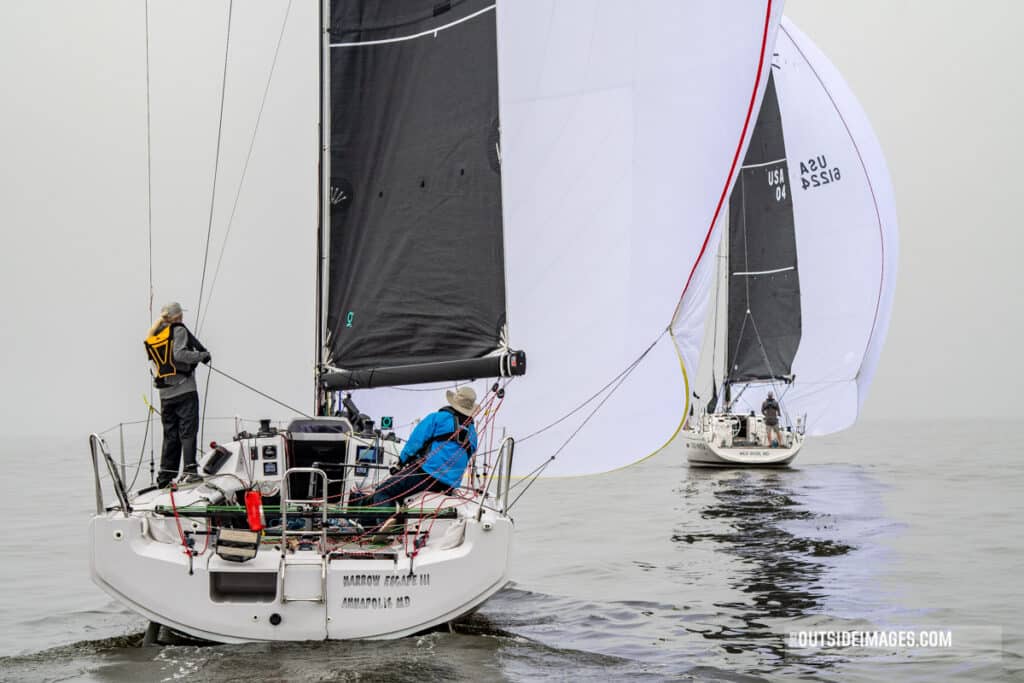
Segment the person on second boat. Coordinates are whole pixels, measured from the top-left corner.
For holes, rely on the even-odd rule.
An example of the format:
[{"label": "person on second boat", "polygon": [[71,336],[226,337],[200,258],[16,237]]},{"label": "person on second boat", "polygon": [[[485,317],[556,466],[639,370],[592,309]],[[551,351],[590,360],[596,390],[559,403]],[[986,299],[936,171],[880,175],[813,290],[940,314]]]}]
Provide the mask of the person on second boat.
[{"label": "person on second boat", "polygon": [[156,484],[161,488],[167,487],[178,473],[179,466],[183,467],[182,483],[199,480],[196,457],[199,416],[199,397],[193,372],[199,363],[210,363],[211,355],[183,323],[183,310],[178,302],[170,302],[162,309],[160,318],[155,321],[150,329],[145,342],[148,355],[154,367],[154,383],[159,392],[163,440],[160,466]]},{"label": "person on second boat", "polygon": [[429,491],[444,493],[458,487],[471,457],[477,449],[478,437],[473,417],[479,408],[475,392],[471,387],[463,386],[456,391],[446,390],[447,405],[425,417],[415,428],[406,442],[399,459],[401,469],[384,481],[370,494],[354,505],[393,506],[412,494]]},{"label": "person on second boat", "polygon": [[766,427],[767,443],[768,447],[774,447],[772,436],[774,432],[776,438],[779,446],[783,446],[782,434],[779,425],[780,406],[775,399],[772,391],[769,391],[765,400],[761,408]]}]

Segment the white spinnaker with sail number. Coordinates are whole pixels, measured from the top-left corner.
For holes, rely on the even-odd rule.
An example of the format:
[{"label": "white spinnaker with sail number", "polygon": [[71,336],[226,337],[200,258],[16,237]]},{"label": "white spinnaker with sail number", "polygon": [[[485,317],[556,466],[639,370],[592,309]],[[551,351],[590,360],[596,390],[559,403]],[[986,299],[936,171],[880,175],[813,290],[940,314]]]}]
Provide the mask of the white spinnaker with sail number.
[{"label": "white spinnaker with sail number", "polygon": [[[788,18],[784,18],[776,41],[773,68],[785,140],[789,184],[783,189],[792,193],[801,297],[802,335],[792,367],[794,384],[774,387],[790,417],[806,416],[808,434],[829,434],[852,426],[864,402],[887,332],[893,301],[898,253],[898,232],[892,183],[879,142],[859,102],[833,64]],[[758,411],[770,385],[757,385],[744,391],[735,407],[736,412]],[[707,282],[714,270],[713,258],[704,259],[699,269]]]}]

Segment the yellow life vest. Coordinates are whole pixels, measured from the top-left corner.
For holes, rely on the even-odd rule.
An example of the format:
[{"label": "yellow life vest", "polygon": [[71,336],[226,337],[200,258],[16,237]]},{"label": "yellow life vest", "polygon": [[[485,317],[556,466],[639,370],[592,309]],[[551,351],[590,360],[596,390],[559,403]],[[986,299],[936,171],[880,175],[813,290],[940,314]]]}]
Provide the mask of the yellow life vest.
[{"label": "yellow life vest", "polygon": [[167,325],[155,334],[146,338],[144,343],[148,356],[154,367],[154,376],[159,379],[177,374],[177,369],[173,361],[173,346],[172,325]]},{"label": "yellow life vest", "polygon": [[[171,323],[147,338],[144,342],[148,357],[153,366],[154,382],[158,389],[167,386],[166,378],[177,375],[190,376],[194,370],[194,366],[190,366],[179,369],[174,363],[173,350],[173,332],[178,327],[186,327],[181,323]],[[185,328],[188,339],[186,348],[199,351],[206,351],[205,347]]]}]

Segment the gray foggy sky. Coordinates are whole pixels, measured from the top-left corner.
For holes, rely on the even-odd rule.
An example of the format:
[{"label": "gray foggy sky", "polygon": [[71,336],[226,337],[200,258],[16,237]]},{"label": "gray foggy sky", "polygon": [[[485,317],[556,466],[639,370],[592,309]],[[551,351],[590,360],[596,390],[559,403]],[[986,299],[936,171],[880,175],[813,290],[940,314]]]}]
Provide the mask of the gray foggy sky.
[{"label": "gray foggy sky", "polygon": [[[0,268],[3,320],[1,425],[8,433],[80,433],[144,416],[148,380],[141,338],[149,324],[146,191],[145,39],[143,0],[5,0],[0,25],[0,215],[4,224]],[[1022,327],[1016,264],[1021,248],[1016,161],[1022,151],[1020,123],[1024,116],[1017,34],[1024,21],[1024,4],[1011,0],[964,3],[789,0],[785,11],[837,65],[861,101],[881,140],[895,184],[901,232],[899,275],[892,324],[864,417],[1015,416],[1011,400],[1020,372],[1013,363]],[[294,0],[203,335],[219,366],[305,410],[311,403],[316,144],[316,47],[315,2]],[[152,0],[151,26],[153,231],[155,307],[172,297],[183,301],[193,326],[210,206],[227,3],[208,0]],[[285,10],[287,0],[246,0],[235,4],[207,293],[225,234]],[[208,415],[279,415],[281,411],[220,381],[211,388]]]}]

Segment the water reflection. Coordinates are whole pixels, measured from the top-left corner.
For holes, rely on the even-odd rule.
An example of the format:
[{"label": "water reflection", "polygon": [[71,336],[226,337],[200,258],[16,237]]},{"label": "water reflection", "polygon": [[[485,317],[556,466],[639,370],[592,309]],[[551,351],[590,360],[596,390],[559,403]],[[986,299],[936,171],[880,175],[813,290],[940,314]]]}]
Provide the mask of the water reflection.
[{"label": "water reflection", "polygon": [[[794,652],[785,647],[785,630],[793,621],[824,612],[824,603],[829,594],[829,575],[838,559],[857,550],[848,538],[834,538],[836,523],[832,512],[816,511],[810,503],[819,496],[811,489],[823,486],[820,468],[812,481],[798,470],[718,470],[689,468],[683,490],[689,510],[677,526],[671,540],[680,544],[712,544],[712,550],[725,556],[726,582],[736,599],[711,603],[727,618],[706,626],[696,625],[688,630],[716,642],[728,653],[755,653],[761,671],[767,673],[786,658],[790,667],[794,664]],[[819,669],[836,663],[836,657],[819,657],[800,662]],[[834,481],[823,483],[843,489],[853,482]]]}]

